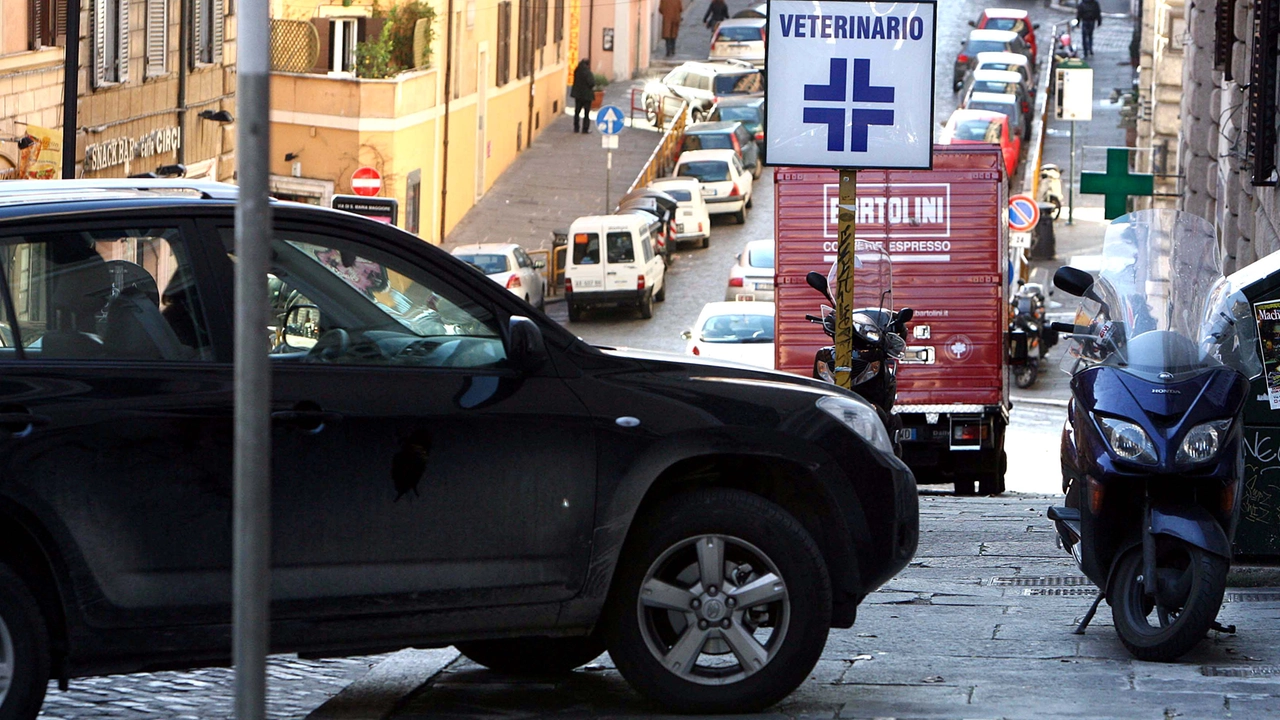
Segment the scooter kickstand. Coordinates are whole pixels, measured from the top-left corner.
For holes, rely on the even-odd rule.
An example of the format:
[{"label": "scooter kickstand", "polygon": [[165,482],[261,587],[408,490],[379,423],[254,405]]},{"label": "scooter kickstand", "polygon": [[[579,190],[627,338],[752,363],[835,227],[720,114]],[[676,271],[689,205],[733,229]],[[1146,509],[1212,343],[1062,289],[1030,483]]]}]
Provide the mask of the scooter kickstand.
[{"label": "scooter kickstand", "polygon": [[1094,617],[1100,604],[1105,598],[1105,593],[1100,590],[1091,607],[1078,626],[1073,632],[1073,634],[1081,635],[1085,634],[1086,629]]},{"label": "scooter kickstand", "polygon": [[1222,633],[1235,634],[1237,630],[1235,624],[1224,626],[1219,622],[1216,619],[1209,628],[1213,630]]}]

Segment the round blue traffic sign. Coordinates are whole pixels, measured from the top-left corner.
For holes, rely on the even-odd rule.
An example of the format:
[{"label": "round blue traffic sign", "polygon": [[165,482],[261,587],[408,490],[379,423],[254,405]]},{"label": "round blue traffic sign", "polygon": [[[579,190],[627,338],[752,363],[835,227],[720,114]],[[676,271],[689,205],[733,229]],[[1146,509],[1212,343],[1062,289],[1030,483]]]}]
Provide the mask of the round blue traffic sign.
[{"label": "round blue traffic sign", "polygon": [[1028,195],[1019,194],[1010,198],[1009,205],[1009,217],[1008,221],[1010,229],[1016,232],[1028,232],[1036,226],[1040,218],[1039,205]]},{"label": "round blue traffic sign", "polygon": [[606,105],[599,110],[596,117],[596,122],[598,130],[605,135],[613,135],[618,134],[624,125],[624,115],[622,111],[619,107],[611,105]]}]

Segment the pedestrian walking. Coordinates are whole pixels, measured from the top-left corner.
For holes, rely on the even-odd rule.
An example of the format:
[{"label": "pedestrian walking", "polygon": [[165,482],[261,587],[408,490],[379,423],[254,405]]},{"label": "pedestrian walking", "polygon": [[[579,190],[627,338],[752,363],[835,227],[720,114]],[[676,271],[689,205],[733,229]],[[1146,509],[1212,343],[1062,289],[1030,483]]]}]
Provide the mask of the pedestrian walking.
[{"label": "pedestrian walking", "polygon": [[706,27],[714,31],[715,27],[724,20],[729,18],[729,10],[725,0],[712,0],[703,18],[703,22]]},{"label": "pedestrian walking", "polygon": [[1077,19],[1081,26],[1084,57],[1089,57],[1093,55],[1093,33],[1095,26],[1101,25],[1102,15],[1098,0],[1080,0],[1077,11]]},{"label": "pedestrian walking", "polygon": [[662,28],[662,36],[665,41],[666,46],[665,57],[672,57],[675,53],[675,45],[683,10],[682,0],[660,0],[659,12],[663,19]]},{"label": "pedestrian walking", "polygon": [[574,132],[589,133],[590,123],[589,110],[594,98],[594,74],[591,68],[589,59],[583,58],[579,63],[574,72],[571,95],[575,101],[574,120]]}]

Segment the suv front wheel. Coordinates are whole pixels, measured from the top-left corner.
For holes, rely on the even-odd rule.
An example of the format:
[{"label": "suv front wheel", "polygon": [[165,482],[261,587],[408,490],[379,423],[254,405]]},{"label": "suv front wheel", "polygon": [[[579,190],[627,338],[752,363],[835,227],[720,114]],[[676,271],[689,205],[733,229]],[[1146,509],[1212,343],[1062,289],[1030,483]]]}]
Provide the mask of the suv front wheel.
[{"label": "suv front wheel", "polygon": [[737,713],[757,711],[779,702],[803,682],[815,665],[825,645],[831,618],[831,588],[827,569],[817,545],[801,524],[781,507],[757,495],[734,489],[709,489],[673,498],[642,520],[623,555],[608,610],[609,651],[620,672],[639,691],[677,713]]}]

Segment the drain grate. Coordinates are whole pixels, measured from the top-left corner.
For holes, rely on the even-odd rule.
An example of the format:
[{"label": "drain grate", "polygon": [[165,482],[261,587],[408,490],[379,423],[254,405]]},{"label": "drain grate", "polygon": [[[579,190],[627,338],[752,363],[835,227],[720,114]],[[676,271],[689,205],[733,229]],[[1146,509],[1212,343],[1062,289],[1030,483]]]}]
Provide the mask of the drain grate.
[{"label": "drain grate", "polygon": [[1233,591],[1225,593],[1223,601],[1232,603],[1255,602],[1280,602],[1280,591],[1272,590],[1270,591]]},{"label": "drain grate", "polygon": [[1085,586],[1093,584],[1086,576],[1027,576],[993,577],[990,582],[990,586],[1033,587],[1064,587]]},{"label": "drain grate", "polygon": [[1033,588],[1023,588],[1023,596],[1050,597],[1093,597],[1098,593],[1095,587],[1035,587]]},{"label": "drain grate", "polygon": [[1263,666],[1201,666],[1202,675],[1210,677],[1238,677],[1242,678],[1257,677],[1267,677],[1280,675],[1280,666],[1272,665]]}]

